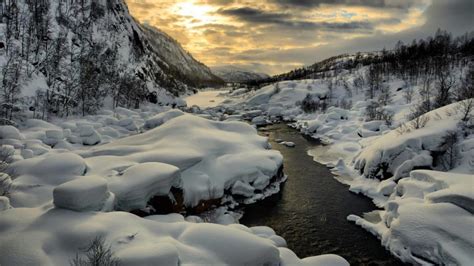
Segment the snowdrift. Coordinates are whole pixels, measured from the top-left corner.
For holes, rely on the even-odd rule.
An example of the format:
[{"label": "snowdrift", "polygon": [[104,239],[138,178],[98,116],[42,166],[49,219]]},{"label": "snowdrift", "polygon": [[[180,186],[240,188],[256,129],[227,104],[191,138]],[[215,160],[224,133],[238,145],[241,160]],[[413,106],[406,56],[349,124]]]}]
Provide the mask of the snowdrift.
[{"label": "snowdrift", "polygon": [[155,264],[170,265],[284,265],[349,265],[343,258],[333,255],[307,258],[301,261],[279,238],[269,227],[262,235],[262,228],[248,228],[242,225],[230,225],[226,226],[214,224],[186,222],[185,221],[172,223],[155,221],[151,219],[146,219],[124,212],[79,212],[47,207],[49,208],[15,208],[2,211],[0,217],[0,265],[66,265],[94,239],[98,236],[103,237],[121,263],[125,265],[151,265]]},{"label": "snowdrift", "polygon": [[416,170],[411,172],[409,177],[404,178],[399,181],[392,194],[380,214],[380,223],[372,223],[362,218],[352,215],[348,217],[364,228],[381,238],[382,244],[403,261],[416,264],[422,264],[431,263],[441,265],[470,265],[472,261],[472,253],[474,249],[474,233],[472,229],[474,222],[473,210],[474,200],[474,193],[472,189],[473,174],[461,174],[424,170]]}]

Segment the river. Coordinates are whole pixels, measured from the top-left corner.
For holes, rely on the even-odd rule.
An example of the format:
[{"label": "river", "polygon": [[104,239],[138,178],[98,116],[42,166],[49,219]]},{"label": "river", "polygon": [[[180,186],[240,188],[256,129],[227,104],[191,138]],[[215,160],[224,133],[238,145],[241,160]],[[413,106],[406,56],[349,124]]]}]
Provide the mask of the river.
[{"label": "river", "polygon": [[[338,254],[346,259],[353,265],[403,265],[397,260],[381,246],[380,240],[358,226],[345,219],[350,214],[362,215],[375,209],[375,205],[366,197],[349,192],[348,187],[336,181],[330,172],[325,166],[314,161],[307,153],[319,145],[316,141],[306,138],[295,130],[283,124],[275,124],[260,129],[260,134],[268,135],[273,148],[280,151],[284,157],[284,171],[288,176],[287,182],[283,185],[280,193],[255,204],[245,207],[241,223],[248,226],[265,225],[272,228],[287,241],[288,247],[301,257],[330,253]],[[275,142],[275,138],[294,142],[297,147],[289,148]]]}]

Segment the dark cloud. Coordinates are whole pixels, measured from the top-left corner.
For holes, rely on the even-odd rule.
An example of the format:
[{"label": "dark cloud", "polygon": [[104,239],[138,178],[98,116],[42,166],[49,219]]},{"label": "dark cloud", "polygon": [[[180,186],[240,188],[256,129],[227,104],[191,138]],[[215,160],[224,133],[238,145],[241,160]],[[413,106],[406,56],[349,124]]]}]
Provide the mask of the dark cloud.
[{"label": "dark cloud", "polygon": [[276,3],[282,5],[288,6],[307,7],[317,7],[323,4],[332,5],[345,5],[362,6],[382,8],[408,8],[420,3],[420,0],[267,0],[270,2]]},{"label": "dark cloud", "polygon": [[236,18],[239,20],[252,24],[274,24],[285,27],[297,28],[301,30],[316,30],[339,31],[365,30],[369,30],[373,29],[373,25],[367,21],[337,22],[332,23],[328,22],[315,22],[307,20],[296,20],[291,13],[271,12],[249,7],[240,7],[238,8],[227,8],[229,9],[222,8],[218,10],[219,14]]}]

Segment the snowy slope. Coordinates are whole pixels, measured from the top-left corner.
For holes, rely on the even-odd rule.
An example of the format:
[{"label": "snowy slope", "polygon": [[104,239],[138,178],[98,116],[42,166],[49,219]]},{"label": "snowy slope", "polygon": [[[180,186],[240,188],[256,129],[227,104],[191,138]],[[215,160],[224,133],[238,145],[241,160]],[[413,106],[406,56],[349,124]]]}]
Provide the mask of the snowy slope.
[{"label": "snowy slope", "polygon": [[250,71],[234,66],[221,66],[219,67],[213,67],[212,69],[213,73],[223,79],[224,81],[229,82],[244,82],[264,79],[269,77],[267,74],[263,73],[259,73]]},{"label": "snowy slope", "polygon": [[174,39],[165,33],[154,27],[146,25],[143,25],[145,32],[148,36],[152,48],[169,67],[170,71],[175,74],[175,77],[181,80],[186,81],[196,86],[211,86],[220,85],[224,82],[220,78],[213,74],[209,68],[202,63],[196,60],[189,52],[185,51],[181,45]]},{"label": "snowy slope", "polygon": [[[84,106],[95,106],[90,113],[94,113],[103,105],[109,105],[112,97],[115,105],[130,107],[146,100],[149,92],[157,92],[157,101],[165,103],[172,102],[174,97],[186,93],[192,87],[221,84],[221,80],[212,74],[206,66],[198,62],[175,41],[162,32],[147,29],[138,23],[130,14],[124,0],[74,1],[66,3],[58,0],[35,2],[21,0],[7,3],[2,2],[1,15],[6,18],[0,25],[0,43],[6,47],[0,48],[0,80],[6,84],[9,91],[0,97],[20,110],[20,114],[12,119],[17,120],[34,105],[41,105],[44,111],[69,115],[72,109],[76,108],[89,96]],[[21,15],[22,19],[17,23],[13,18]],[[50,106],[56,106],[55,110]]]}]

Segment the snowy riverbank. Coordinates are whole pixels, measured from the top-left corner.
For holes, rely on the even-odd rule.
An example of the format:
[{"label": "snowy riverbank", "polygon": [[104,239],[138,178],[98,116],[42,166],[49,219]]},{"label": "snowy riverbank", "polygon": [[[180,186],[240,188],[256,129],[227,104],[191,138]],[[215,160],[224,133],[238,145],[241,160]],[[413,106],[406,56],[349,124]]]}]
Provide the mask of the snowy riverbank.
[{"label": "snowy riverbank", "polygon": [[[351,85],[355,75],[348,74],[344,82],[320,79],[310,80],[286,81],[267,86],[257,91],[241,89],[231,92],[221,106],[200,113],[225,120],[245,119],[258,126],[281,120],[289,122],[303,134],[319,139],[324,146],[308,152],[315,160],[330,166],[338,181],[350,186],[350,190],[370,197],[382,210],[364,217],[351,216],[347,218],[378,236],[386,248],[403,261],[413,263],[457,264],[464,265],[471,259],[474,248],[474,236],[471,229],[474,220],[471,207],[474,197],[472,188],[474,172],[474,135],[472,131],[472,99],[438,108],[412,119],[413,106],[422,104],[418,94],[422,86],[405,87],[400,79],[390,78],[386,84],[388,101],[383,109],[387,120],[366,119],[371,106],[362,93],[354,94],[358,89]],[[317,112],[304,112],[305,104],[322,108],[323,104],[329,106],[326,110]],[[411,103],[406,102],[409,90]],[[431,171],[421,171],[415,169],[431,169]],[[328,104],[328,98],[332,101],[332,106]]]},{"label": "snowy riverbank", "polygon": [[163,107],[150,107],[140,110],[118,109],[114,111],[104,111],[99,115],[82,118],[48,122],[37,120],[28,120],[18,128],[7,126],[0,127],[0,142],[8,164],[7,175],[2,174],[1,184],[0,247],[0,264],[11,265],[31,264],[44,265],[66,265],[89,243],[98,237],[103,238],[118,260],[129,265],[141,265],[157,262],[168,264],[195,264],[342,265],[347,265],[344,259],[334,255],[317,256],[301,260],[290,250],[286,248],[286,242],[268,227],[247,227],[236,224],[233,215],[221,209],[215,221],[228,225],[205,223],[202,217],[189,215],[185,217],[179,214],[153,215],[142,218],[126,212],[140,210],[142,214],[160,213],[164,198],[178,212],[198,213],[226,202],[234,204],[239,201],[253,202],[279,190],[272,183],[281,178],[282,155],[271,149],[265,137],[259,136],[254,128],[243,122],[216,122]]}]

